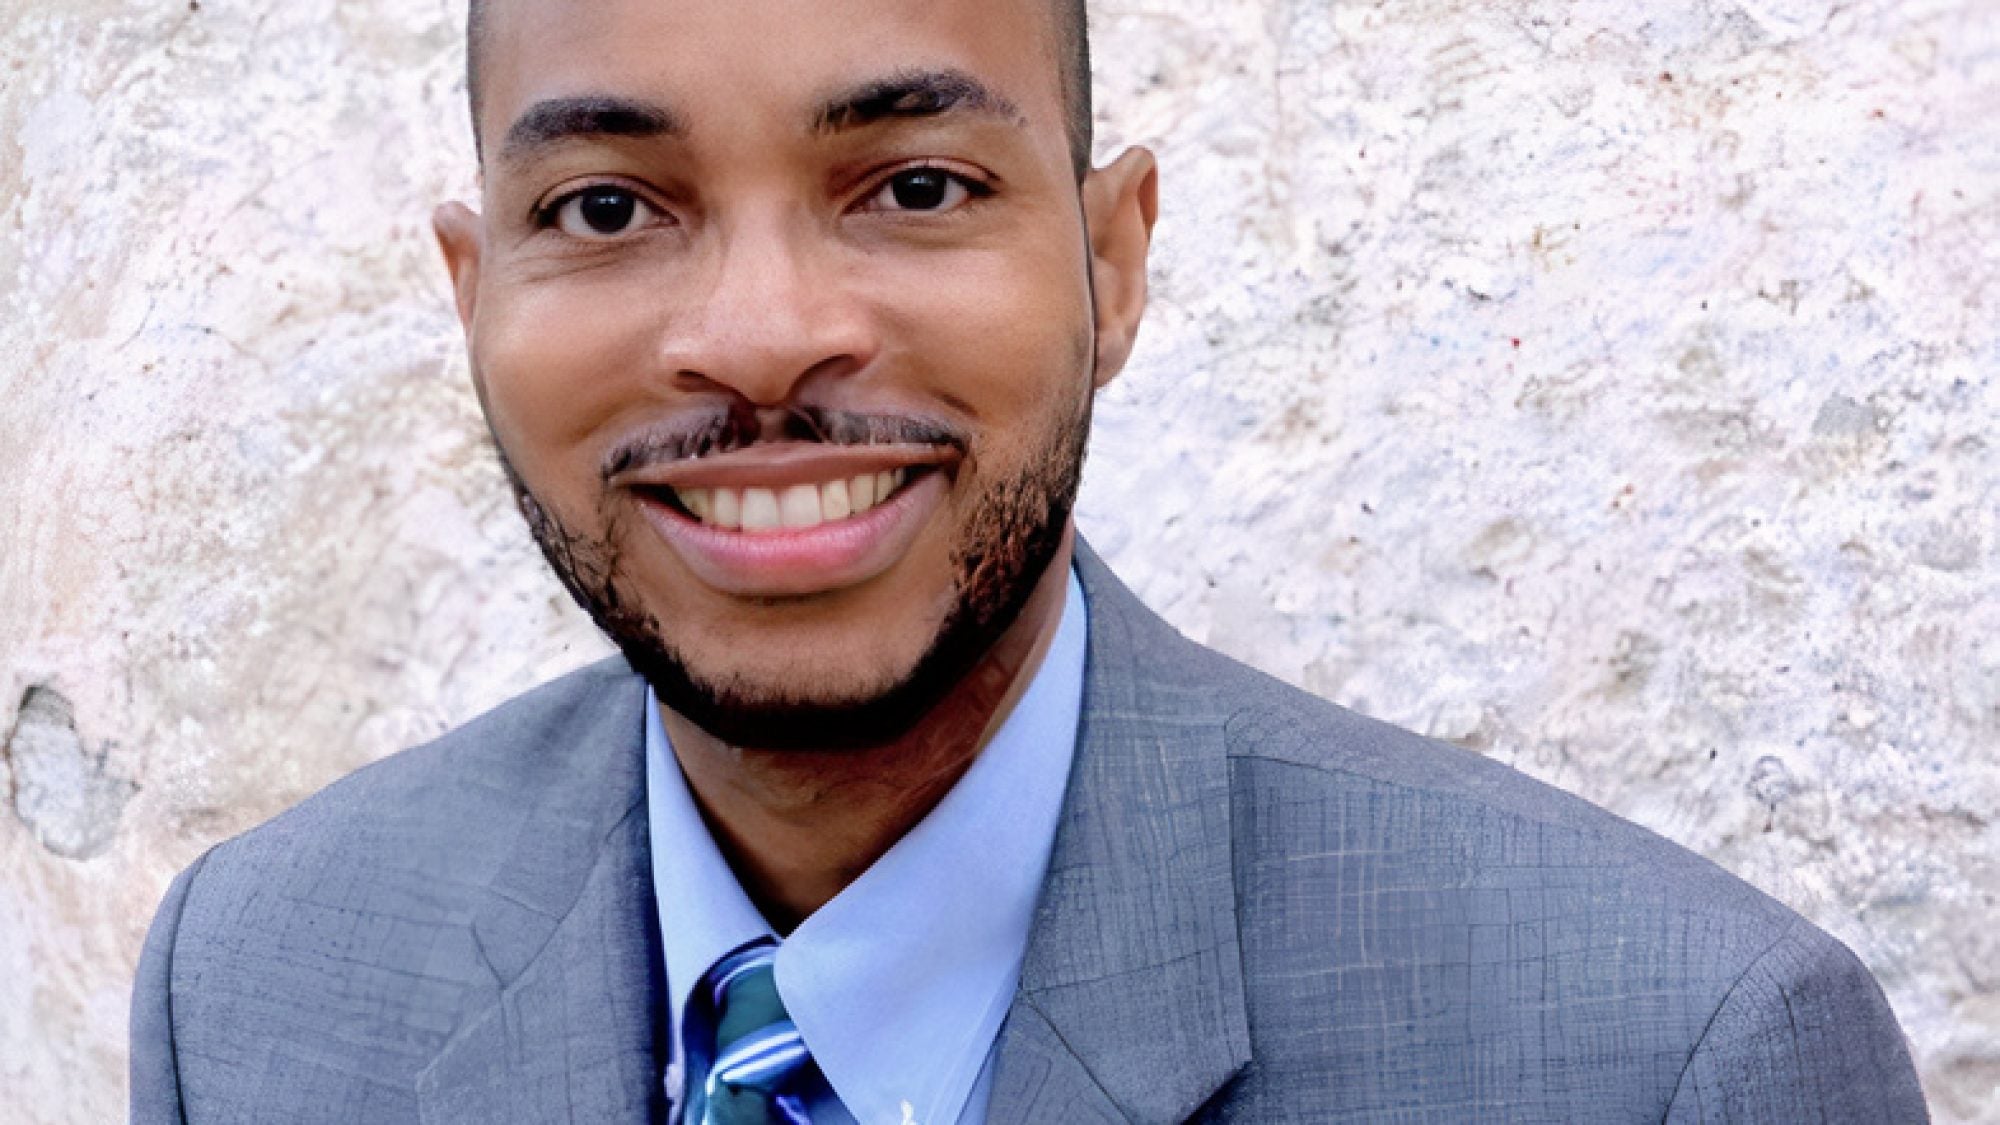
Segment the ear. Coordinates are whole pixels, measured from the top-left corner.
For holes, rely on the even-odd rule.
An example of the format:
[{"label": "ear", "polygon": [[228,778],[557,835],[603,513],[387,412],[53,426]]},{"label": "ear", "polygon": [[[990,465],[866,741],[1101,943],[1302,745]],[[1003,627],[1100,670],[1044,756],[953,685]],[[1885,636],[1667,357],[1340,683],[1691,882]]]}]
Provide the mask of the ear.
[{"label": "ear", "polygon": [[1096,354],[1095,383],[1100,389],[1119,373],[1130,356],[1147,300],[1147,260],[1158,207],[1158,175],[1155,157],[1145,148],[1133,147],[1107,166],[1091,171],[1083,183],[1082,196],[1090,246],[1096,320]]},{"label": "ear", "polygon": [[456,309],[469,344],[471,339],[483,247],[483,222],[481,216],[463,203],[449,202],[437,207],[433,215],[433,229],[446,263],[453,287]]}]

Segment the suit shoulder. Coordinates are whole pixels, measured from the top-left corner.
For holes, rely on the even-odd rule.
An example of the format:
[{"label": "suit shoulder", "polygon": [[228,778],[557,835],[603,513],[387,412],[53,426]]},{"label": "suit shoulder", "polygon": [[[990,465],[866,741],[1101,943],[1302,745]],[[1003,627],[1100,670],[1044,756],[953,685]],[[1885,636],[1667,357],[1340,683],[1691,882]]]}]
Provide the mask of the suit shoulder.
[{"label": "suit shoulder", "polygon": [[[1704,858],[1619,817],[1478,755],[1357,714],[1217,659],[1208,664],[1225,697],[1239,928],[1257,1058],[1271,1075],[1336,1071],[1331,1087],[1355,1105],[1392,1105],[1409,1093],[1367,1062],[1375,1049],[1539,1060],[1510,1075],[1455,1073],[1434,1092],[1454,1106],[1485,1105],[1493,1118],[1660,1120],[1671,1106],[1688,1120],[1715,1119],[1717,1106],[1750,1099],[1724,1120],[1791,1120],[1840,1101],[1855,1082],[1885,1090],[1882,1121],[1921,1120],[1907,1112],[1916,1095],[1901,1037],[1873,979],[1845,947],[1778,902]],[[1247,1096],[1248,1120],[1283,1119],[1281,1085]],[[1293,1044],[1342,1041],[1349,1034],[1355,1049],[1330,1060]],[[1867,1032],[1858,1048],[1836,1040],[1843,1021]],[[1303,989],[1301,980],[1338,980],[1338,989]],[[1569,1018],[1547,1019],[1552,996]],[[1813,1028],[1787,1023],[1806,1012]],[[1416,980],[1425,1004],[1411,1006]]]},{"label": "suit shoulder", "polygon": [[1829,1122],[1884,1123],[1924,1122],[1928,1117],[1921,1088],[1905,1039],[1879,984],[1846,945],[1800,922],[1756,959],[1735,982],[1709,1022],[1678,1081],[1666,1120],[1673,1123],[1715,1120],[1820,1120]]},{"label": "suit shoulder", "polygon": [[429,742],[394,753],[338,779],[286,811],[216,846],[205,856],[199,878],[190,890],[191,921],[222,899],[237,898],[275,880],[311,880],[317,873],[391,866],[414,872],[456,858],[488,854],[517,828],[519,810],[573,772],[591,767],[568,750],[581,729],[602,721],[606,710],[629,710],[636,725],[638,691],[623,660],[614,658],[582,668],[506,701]]},{"label": "suit shoulder", "polygon": [[[468,1013],[491,999],[571,907],[596,856],[642,801],[644,689],[620,660],[583,669],[503,704],[431,742],[399,753],[342,778],[288,811],[214,848],[178,879],[155,924],[134,1005],[151,1036],[143,1079],[148,1098],[183,1097],[191,1115],[220,1120],[254,1092],[261,1120],[414,1120],[414,1079]],[[337,1086],[353,1099],[335,1105],[314,1095]],[[370,1081],[350,1086],[347,1078],[364,1070]]]},{"label": "suit shoulder", "polygon": [[1405,830],[1430,837],[1426,851],[1450,841],[1469,862],[1526,862],[1573,880],[1588,872],[1604,883],[1626,884],[1646,897],[1664,895],[1672,906],[1729,917],[1731,924],[1772,941],[1800,920],[1794,912],[1700,856],[1602,808],[1482,755],[1354,712],[1210,652],[1209,673],[1233,702],[1224,728],[1239,800],[1372,802],[1375,810],[1406,809]]}]

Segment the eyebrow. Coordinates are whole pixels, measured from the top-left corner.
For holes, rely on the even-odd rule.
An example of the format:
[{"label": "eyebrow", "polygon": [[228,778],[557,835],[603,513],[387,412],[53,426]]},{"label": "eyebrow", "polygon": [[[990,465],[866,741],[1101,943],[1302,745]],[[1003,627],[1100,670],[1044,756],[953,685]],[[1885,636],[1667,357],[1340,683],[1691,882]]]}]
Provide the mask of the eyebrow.
[{"label": "eyebrow", "polygon": [[643,138],[684,135],[688,129],[684,120],[671,108],[656,103],[624,97],[596,95],[547,99],[532,106],[510,126],[502,147],[503,160],[520,163],[540,151],[570,140],[612,137]]},{"label": "eyebrow", "polygon": [[[1017,127],[1026,127],[1027,120],[1015,103],[961,70],[939,69],[901,72],[846,89],[827,99],[812,119],[812,131],[821,135],[843,134],[887,121],[933,118],[955,113],[969,113],[996,118]],[[578,139],[683,137],[689,132],[686,120],[672,108],[660,103],[622,96],[590,95],[547,99],[534,104],[511,125],[500,148],[503,161],[520,164],[550,147]]]},{"label": "eyebrow", "polygon": [[963,111],[996,118],[1016,126],[1025,127],[1028,121],[1014,103],[961,70],[941,69],[901,72],[847,89],[828,99],[813,120],[813,131],[822,135],[843,133],[891,120],[932,118]]}]

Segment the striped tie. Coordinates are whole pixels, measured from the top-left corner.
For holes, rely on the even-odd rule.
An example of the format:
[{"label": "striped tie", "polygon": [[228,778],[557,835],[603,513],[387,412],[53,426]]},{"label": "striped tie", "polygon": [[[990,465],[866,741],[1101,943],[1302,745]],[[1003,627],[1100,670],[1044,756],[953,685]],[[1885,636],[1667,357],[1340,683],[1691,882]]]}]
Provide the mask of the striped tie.
[{"label": "striped tie", "polygon": [[[752,942],[718,961],[695,989],[689,1004],[690,1060],[687,1122],[696,1125],[810,1125],[801,1083],[814,1069],[801,1035],[786,1012],[777,991],[773,969],[776,945],[768,938]],[[713,1027],[712,1047],[697,1040],[699,1027]]]}]

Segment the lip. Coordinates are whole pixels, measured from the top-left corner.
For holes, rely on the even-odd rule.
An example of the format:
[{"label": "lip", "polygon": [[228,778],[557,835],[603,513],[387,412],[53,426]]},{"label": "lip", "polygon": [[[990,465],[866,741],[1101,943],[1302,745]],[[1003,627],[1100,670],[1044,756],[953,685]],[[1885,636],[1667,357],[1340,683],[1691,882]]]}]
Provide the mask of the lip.
[{"label": "lip", "polygon": [[[861,514],[811,527],[747,532],[703,524],[642,489],[634,492],[647,521],[698,580],[722,593],[742,597],[796,597],[830,592],[858,585],[886,571],[906,554],[920,530],[942,503],[949,479],[945,471],[926,471],[916,477],[890,499]],[[796,467],[788,462],[736,467],[727,478],[702,476],[671,487],[766,487],[818,479],[828,463],[815,460],[813,474],[783,475]],[[881,467],[906,467],[912,462],[894,461]],[[867,470],[855,460],[855,473]]]},{"label": "lip", "polygon": [[615,486],[650,488],[772,488],[849,478],[866,473],[897,469],[950,468],[962,458],[956,450],[934,445],[895,443],[840,445],[806,442],[759,444],[733,451],[630,470],[613,477],[609,483]]}]

